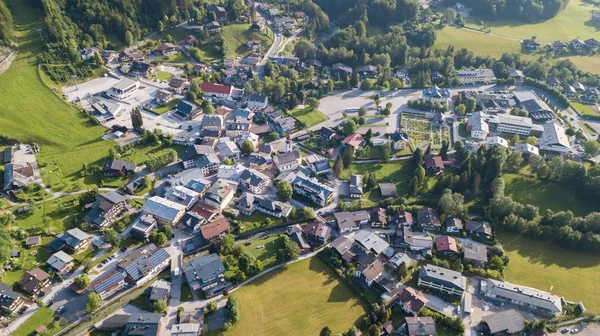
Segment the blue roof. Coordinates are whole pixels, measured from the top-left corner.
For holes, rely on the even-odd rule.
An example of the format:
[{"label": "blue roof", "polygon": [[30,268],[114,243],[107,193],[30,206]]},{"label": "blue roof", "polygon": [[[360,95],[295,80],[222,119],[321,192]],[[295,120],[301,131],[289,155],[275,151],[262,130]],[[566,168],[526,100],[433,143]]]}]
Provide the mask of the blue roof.
[{"label": "blue roof", "polygon": [[116,272],[116,273],[103,280],[100,284],[94,286],[94,290],[98,293],[101,293],[109,289],[114,285],[125,279],[124,273],[120,272]]},{"label": "blue roof", "polygon": [[177,106],[177,111],[183,114],[188,115],[194,110],[194,106],[187,102],[183,101],[181,101]]}]

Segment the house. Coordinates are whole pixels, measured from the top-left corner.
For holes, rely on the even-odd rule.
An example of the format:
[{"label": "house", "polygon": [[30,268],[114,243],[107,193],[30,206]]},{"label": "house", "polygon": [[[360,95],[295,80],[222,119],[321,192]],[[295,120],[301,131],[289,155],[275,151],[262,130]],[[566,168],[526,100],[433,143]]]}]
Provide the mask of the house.
[{"label": "house", "polygon": [[405,287],[399,291],[394,302],[399,305],[403,311],[409,314],[416,316],[420,311],[429,301],[422,292],[413,288],[409,287]]},{"label": "house", "polygon": [[205,97],[211,97],[227,99],[231,97],[233,90],[233,86],[206,82],[200,84],[200,89],[205,93]]},{"label": "house", "polygon": [[3,191],[8,192],[14,192],[21,189],[34,180],[34,174],[33,167],[29,166],[25,166],[18,164],[12,163],[8,163],[4,165],[4,186]]},{"label": "house", "polygon": [[160,90],[158,90],[155,96],[155,99],[156,103],[160,105],[164,105],[171,101],[173,99],[173,95],[172,92],[162,89]]},{"label": "house", "polygon": [[169,82],[168,84],[171,89],[174,93],[181,94],[182,94],[188,83],[188,80],[184,78],[177,77],[173,77]]},{"label": "house", "polygon": [[131,229],[131,234],[134,236],[144,238],[148,238],[150,234],[153,230],[157,228],[157,221],[152,215],[146,214],[138,217],[138,218],[134,223]]},{"label": "house", "polygon": [[577,82],[573,84],[573,86],[578,93],[584,93],[586,88],[584,85],[579,82]]},{"label": "house", "polygon": [[223,22],[227,21],[227,14],[226,9],[222,7],[214,4],[211,4],[207,6],[207,11],[209,14],[209,18],[212,13],[216,14],[215,15],[215,20],[218,22]]},{"label": "house", "polygon": [[132,163],[124,161],[112,159],[107,161],[106,161],[102,168],[102,172],[104,176],[119,176],[121,177],[135,172],[136,165]]},{"label": "house", "polygon": [[408,134],[406,133],[401,133],[397,131],[390,135],[390,140],[392,144],[392,148],[396,151],[401,151],[405,149],[407,145],[408,141]]},{"label": "house", "polygon": [[141,209],[142,213],[153,216],[159,224],[164,225],[173,225],[179,221],[184,214],[187,206],[181,204],[159,196],[152,196],[145,202]]},{"label": "house", "polygon": [[353,69],[349,66],[345,65],[341,63],[337,63],[332,65],[331,69],[332,75],[336,76],[340,78],[345,77],[343,76],[348,76],[352,75],[353,71]]},{"label": "house", "polygon": [[26,271],[23,277],[18,283],[21,288],[26,292],[32,295],[37,295],[45,288],[50,284],[50,275],[41,269],[37,268],[29,271]]},{"label": "house", "polygon": [[348,136],[343,140],[342,144],[345,145],[353,147],[355,151],[364,145],[364,139],[361,133],[355,133]]},{"label": "house", "polygon": [[161,54],[165,56],[173,54],[178,52],[179,51],[178,47],[174,44],[170,42],[164,42],[159,45],[158,50],[157,50],[159,54]]},{"label": "house", "polygon": [[219,138],[216,148],[219,153],[224,159],[229,158],[229,159],[238,160],[240,156],[241,152],[237,145],[232,141],[228,138],[221,138],[220,140]]},{"label": "house", "polygon": [[433,175],[438,175],[442,173],[443,173],[444,168],[443,159],[438,155],[434,155],[430,154],[423,157],[424,161],[423,164],[428,174]]},{"label": "house", "polygon": [[192,120],[198,116],[202,111],[202,109],[198,108],[194,105],[190,103],[185,101],[180,101],[175,108],[175,112],[174,114],[178,117],[184,120]]},{"label": "house", "polygon": [[240,185],[247,189],[251,192],[256,194],[260,194],[264,193],[267,188],[269,187],[270,183],[270,178],[262,173],[256,170],[250,168],[243,171],[240,177]]},{"label": "house", "polygon": [[87,48],[80,50],[79,51],[82,60],[85,61],[90,60],[96,52],[99,52],[99,49],[95,47],[90,47],[92,48]]},{"label": "house", "polygon": [[408,254],[400,252],[396,253],[392,258],[390,258],[388,262],[394,269],[398,267],[402,264],[404,264],[408,267],[412,262]]},{"label": "house", "polygon": [[354,231],[359,229],[361,225],[367,224],[370,220],[370,216],[368,212],[364,210],[349,212],[347,211],[343,212],[339,212],[333,213],[340,233],[344,233]]},{"label": "house", "polygon": [[247,48],[250,50],[255,51],[259,50],[259,49],[262,44],[262,40],[258,39],[252,39],[254,40],[250,40],[245,43]]},{"label": "house", "polygon": [[490,69],[484,68],[479,69],[463,69],[457,71],[457,76],[461,85],[480,84],[490,84],[496,82],[496,78],[493,71]]},{"label": "house", "polygon": [[331,234],[331,227],[320,222],[309,222],[303,229],[303,233],[306,238],[310,241],[314,242],[319,245],[326,243],[328,241]]},{"label": "house", "polygon": [[305,157],[304,160],[308,165],[312,172],[316,175],[322,174],[326,174],[331,171],[331,167],[329,161],[324,157],[315,154],[311,154],[311,155]]},{"label": "house", "polygon": [[257,134],[250,132],[243,132],[239,137],[237,141],[238,146],[241,148],[242,144],[247,141],[251,143],[252,143],[254,150],[258,149],[259,143],[259,137]]},{"label": "house", "polygon": [[497,303],[506,303],[520,306],[528,310],[544,316],[553,317],[562,313],[562,300],[559,296],[533,288],[513,284],[492,279],[484,279],[481,283],[481,292],[485,299]]},{"label": "house", "polygon": [[225,279],[224,274],[226,270],[219,256],[215,253],[195,258],[188,263],[182,266],[182,271],[191,290],[194,291],[199,290],[208,298],[213,297],[232,285],[232,284]]},{"label": "house", "polygon": [[554,76],[549,76],[546,80],[546,84],[551,87],[556,88],[560,87],[562,84],[558,78]]},{"label": "house", "polygon": [[187,35],[184,40],[183,42],[188,45],[193,46],[194,46],[198,43],[198,39],[193,35]]},{"label": "house", "polygon": [[111,64],[114,59],[117,56],[115,51],[111,50],[102,50],[101,55],[101,57],[105,64]]},{"label": "house", "polygon": [[337,134],[335,131],[328,127],[322,127],[319,132],[319,136],[324,139],[328,141],[333,139],[336,135]]},{"label": "house", "polygon": [[153,244],[148,244],[140,247],[128,255],[123,257],[118,263],[117,268],[124,273],[126,282],[132,285],[140,285],[152,279],[152,278],[163,270],[170,266],[171,262],[171,257],[167,251],[163,248],[160,248]]},{"label": "house", "polygon": [[578,39],[574,39],[570,41],[569,40],[568,44],[571,48],[577,52],[581,52],[586,46],[586,45],[582,40]]},{"label": "house", "polygon": [[562,91],[567,97],[571,98],[575,97],[576,94],[577,96],[577,92],[575,88],[571,85],[567,85],[563,86],[563,91]]},{"label": "house", "polygon": [[434,83],[438,84],[443,82],[444,81],[444,77],[442,73],[441,72],[437,70],[433,70],[431,73],[431,81]]},{"label": "house", "polygon": [[139,335],[148,336],[162,336],[164,327],[161,321],[162,314],[156,313],[136,313],[131,315],[126,324],[123,332],[121,336],[141,336]]},{"label": "house", "polygon": [[521,44],[523,48],[530,51],[534,51],[538,49],[540,47],[540,43],[539,43],[534,39],[526,39],[521,41]]},{"label": "house", "polygon": [[252,126],[252,122],[249,120],[243,120],[237,119],[239,120],[229,121],[226,126],[225,131],[226,136],[230,138],[236,138],[248,133],[249,133],[249,131]]},{"label": "house", "polygon": [[596,48],[600,46],[600,42],[594,38],[589,38],[591,39],[586,39],[584,42],[588,49],[592,49]]},{"label": "house", "polygon": [[[256,112],[249,107],[248,107],[244,109],[240,108],[236,108],[233,112],[232,116],[230,117],[235,121],[252,121],[253,118]],[[260,101],[262,96],[255,95],[259,97],[255,97],[251,99],[258,100],[258,102],[255,102],[256,105],[261,106]],[[249,100],[252,98],[248,98]]]},{"label": "house", "polygon": [[329,205],[333,200],[334,196],[334,189],[320,182],[315,178],[310,178],[305,175],[301,173],[296,175],[296,177],[292,184],[293,191],[297,194],[303,196],[307,198],[311,201],[321,206]]},{"label": "house", "polygon": [[341,236],[336,239],[330,243],[329,248],[346,263],[349,263],[357,259],[357,254],[353,250],[353,246],[354,240],[346,236]]},{"label": "house", "polygon": [[22,296],[16,292],[12,290],[12,287],[0,281],[0,309],[10,314],[16,314],[20,310],[24,303]]},{"label": "house", "polygon": [[3,164],[11,163],[13,158],[13,148],[14,147],[10,146],[6,148],[5,148],[3,152]]},{"label": "house", "polygon": [[91,209],[83,219],[83,221],[88,223],[96,227],[103,228],[108,226],[114,222],[120,214],[127,210],[127,199],[116,191],[112,191],[98,196],[96,200],[90,207]]},{"label": "house", "polygon": [[231,185],[225,181],[220,178],[217,182],[212,185],[206,194],[204,199],[204,203],[221,211],[229,205],[233,199],[235,193],[235,189]]},{"label": "house", "polygon": [[106,299],[119,291],[125,287],[126,283],[125,279],[125,275],[121,271],[117,270],[113,270],[95,279],[90,284],[88,288],[91,288],[95,293],[99,294],[102,299]]},{"label": "house", "polygon": [[361,198],[363,194],[363,184],[362,175],[351,174],[350,178],[349,187],[349,194],[351,198]]},{"label": "house", "polygon": [[46,262],[49,266],[50,270],[61,276],[66,274],[66,273],[70,272],[74,264],[74,258],[62,251],[58,251],[51,256]]},{"label": "house", "polygon": [[396,235],[393,241],[394,246],[401,249],[408,250],[421,253],[426,254],[430,252],[433,246],[433,241],[432,237],[424,233],[420,232],[414,232],[408,227],[402,227],[396,230]]},{"label": "house", "polygon": [[385,198],[394,197],[392,198],[398,197],[398,194],[396,186],[394,183],[379,183],[379,186],[382,197]]},{"label": "house", "polygon": [[220,165],[218,170],[217,177],[217,178],[222,179],[224,179],[234,181],[239,181],[240,178],[242,174],[246,169],[246,168],[243,164],[237,163],[238,164],[230,165]]},{"label": "house", "polygon": [[414,223],[414,221],[412,213],[406,211],[402,211],[397,214],[395,220],[399,228],[406,227],[411,228]]},{"label": "house", "polygon": [[152,74],[154,70],[154,66],[150,63],[139,61],[134,61],[129,69],[129,74],[134,75],[132,76],[150,77]]},{"label": "house", "polygon": [[418,278],[418,286],[423,287],[430,288],[446,294],[462,296],[466,288],[467,279],[460,273],[449,269],[431,265],[426,265],[420,267]]},{"label": "house", "polygon": [[256,31],[261,32],[265,29],[266,25],[266,23],[264,19],[262,18],[258,18],[252,25],[252,29]]},{"label": "house", "polygon": [[133,61],[140,61],[144,60],[145,56],[143,52],[137,51],[133,49],[124,49],[117,57],[118,62],[121,63]]},{"label": "house", "polygon": [[170,286],[165,282],[160,282],[156,281],[150,289],[149,298],[148,296],[149,301],[153,302],[161,300],[165,301],[168,299],[170,292]]},{"label": "house", "polygon": [[302,231],[300,225],[296,224],[297,225],[289,226],[288,229],[287,233],[291,241],[292,241],[298,245],[300,250],[300,254],[302,254],[306,253],[310,251],[311,246],[307,243],[302,234]]},{"label": "house", "polygon": [[514,78],[515,80],[519,82],[524,80],[525,76],[523,72],[521,70],[515,69],[509,69],[508,73],[508,77],[510,78]]},{"label": "house", "polygon": [[463,252],[463,256],[465,263],[471,264],[478,267],[484,267],[488,260],[487,253],[487,249],[485,245],[472,243],[466,243],[462,245]]},{"label": "house", "polygon": [[171,328],[170,332],[170,336],[195,336],[200,335],[203,329],[201,324],[197,323],[181,323],[177,324],[174,324]]},{"label": "house", "polygon": [[420,228],[425,231],[436,231],[441,228],[441,224],[439,216],[436,210],[428,207],[418,209],[417,214],[417,222]]},{"label": "house", "polygon": [[364,230],[359,230],[354,237],[356,245],[363,251],[367,254],[369,254],[376,258],[380,255],[384,254],[384,255],[393,253],[393,249],[390,249],[390,245],[383,239],[376,234],[376,233]]},{"label": "house", "polygon": [[440,88],[436,85],[433,85],[432,87],[424,89],[422,92],[422,99],[425,101],[430,101],[433,103],[437,102],[446,104],[450,101],[451,95],[450,90],[444,88]]},{"label": "house", "polygon": [[[184,148],[180,153],[184,169],[196,168],[199,167],[199,162],[202,156],[212,156],[207,160],[210,162],[214,161],[215,152],[212,146],[204,145],[192,145]],[[214,172],[212,171],[216,167],[207,167],[213,169],[209,169],[202,174],[209,175]],[[217,157],[217,168],[220,162]]]},{"label": "house", "polygon": [[584,99],[589,102],[597,102],[599,99],[599,94],[600,96],[599,90],[593,87],[588,87],[585,92],[585,94]]},{"label": "house", "polygon": [[204,130],[210,130],[219,131],[223,129],[224,125],[223,117],[219,115],[204,115],[202,119],[201,128]]},{"label": "house", "polygon": [[452,237],[446,236],[443,236],[435,238],[435,245],[437,252],[447,255],[451,255],[457,253],[458,253],[458,249],[456,240]]},{"label": "house", "polygon": [[486,140],[486,145],[489,147],[499,146],[501,147],[508,148],[509,146],[508,141],[505,139],[499,136],[496,136],[492,137],[488,137]]},{"label": "house", "polygon": [[516,150],[522,153],[524,158],[528,158],[532,155],[539,155],[539,151],[538,147],[525,143],[523,144],[517,144],[514,146]]},{"label": "house", "polygon": [[29,236],[26,240],[25,245],[28,247],[33,247],[38,246],[41,244],[42,240],[41,235],[37,235],[33,236]]},{"label": "house", "polygon": [[206,193],[210,187],[211,183],[211,182],[205,179],[200,178],[196,178],[191,180],[186,184],[186,188],[192,190],[197,193],[199,198],[203,198]]},{"label": "house", "polygon": [[493,238],[493,232],[490,223],[483,221],[475,221],[467,220],[465,229],[469,234],[473,234],[483,239],[492,240]]},{"label": "house", "polygon": [[359,66],[355,69],[357,73],[363,77],[369,78],[373,78],[377,77],[378,73],[378,70],[376,66],[368,64],[368,65]]},{"label": "house", "polygon": [[357,268],[355,276],[359,280],[361,285],[369,287],[377,280],[383,275],[384,267],[382,263],[378,259],[373,258],[371,262],[364,262]]},{"label": "house", "polygon": [[487,327],[492,335],[511,335],[518,334],[525,331],[526,327],[524,320],[520,313],[513,309],[510,309],[482,317],[482,321]]},{"label": "house", "polygon": [[451,233],[459,233],[463,228],[463,223],[461,219],[456,217],[448,217],[445,222],[446,226],[446,232]]},{"label": "house", "polygon": [[388,224],[386,211],[384,208],[377,207],[375,207],[368,210],[370,217],[371,226],[374,227],[382,227],[387,225]]},{"label": "house", "polygon": [[408,336],[433,336],[437,335],[436,326],[435,322],[432,317],[405,317],[406,323],[406,327]]},{"label": "house", "polygon": [[273,119],[274,125],[273,125],[275,130],[282,135],[287,134],[294,130],[296,126],[296,121],[297,120],[292,117],[286,117],[282,116]]},{"label": "house", "polygon": [[264,213],[272,216],[278,218],[287,218],[291,212],[293,207],[289,203],[277,201],[269,198],[256,198],[258,202],[257,203],[255,208],[260,211]]},{"label": "house", "polygon": [[261,95],[257,94],[251,94],[247,99],[247,108],[254,112],[256,112],[264,110],[268,105],[268,97],[266,96]]},{"label": "house", "polygon": [[176,202],[185,206],[189,210],[198,200],[198,193],[183,186],[176,186],[166,191],[164,197],[167,199]]},{"label": "house", "polygon": [[58,251],[64,248],[73,253],[77,253],[89,248],[91,244],[91,240],[92,236],[81,230],[77,228],[75,228],[67,231],[56,236],[52,242],[49,245],[53,250]]},{"label": "house", "polygon": [[281,172],[296,170],[300,166],[302,158],[299,150],[295,149],[291,149],[291,150],[277,155],[273,158],[273,162],[278,171]]}]

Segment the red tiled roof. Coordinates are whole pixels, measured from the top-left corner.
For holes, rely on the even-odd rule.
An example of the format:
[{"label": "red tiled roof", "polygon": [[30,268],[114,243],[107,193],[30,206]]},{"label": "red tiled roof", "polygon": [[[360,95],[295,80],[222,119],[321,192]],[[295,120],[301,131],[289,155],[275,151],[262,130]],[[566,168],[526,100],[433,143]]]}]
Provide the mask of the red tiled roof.
[{"label": "red tiled roof", "polygon": [[355,133],[350,135],[344,139],[343,144],[346,144],[351,146],[355,148],[355,149],[359,147],[363,140],[363,136],[362,135],[358,133]]},{"label": "red tiled roof", "polygon": [[203,92],[210,93],[227,94],[231,94],[232,86],[228,85],[219,84],[213,83],[203,82],[200,86],[200,87]]},{"label": "red tiled roof", "polygon": [[446,236],[442,236],[444,237],[439,237],[435,239],[435,245],[437,250],[440,251],[449,251],[458,252],[457,244],[455,239],[452,237]]},{"label": "red tiled roof", "polygon": [[424,164],[426,168],[431,167],[436,167],[443,168],[444,166],[441,156],[428,155],[424,157]]},{"label": "red tiled roof", "polygon": [[230,225],[227,219],[221,217],[208,224],[204,225],[200,228],[202,235],[205,239],[209,239],[217,236],[225,232],[230,229]]}]

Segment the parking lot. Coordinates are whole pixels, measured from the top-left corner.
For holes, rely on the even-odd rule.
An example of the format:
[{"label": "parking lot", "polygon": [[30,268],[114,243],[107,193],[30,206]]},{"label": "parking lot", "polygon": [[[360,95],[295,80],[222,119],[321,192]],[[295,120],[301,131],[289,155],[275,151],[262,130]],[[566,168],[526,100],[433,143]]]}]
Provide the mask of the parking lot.
[{"label": "parking lot", "polygon": [[580,323],[573,325],[560,328],[557,332],[547,334],[553,336],[575,335],[586,336],[595,336],[600,335],[600,323]]}]

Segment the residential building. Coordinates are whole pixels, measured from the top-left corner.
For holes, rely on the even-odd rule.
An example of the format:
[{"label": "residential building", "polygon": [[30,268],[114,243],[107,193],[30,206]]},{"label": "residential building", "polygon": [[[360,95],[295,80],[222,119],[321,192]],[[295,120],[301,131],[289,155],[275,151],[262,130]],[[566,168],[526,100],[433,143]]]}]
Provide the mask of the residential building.
[{"label": "residential building", "polygon": [[243,134],[247,134],[252,126],[252,122],[248,120],[243,120],[239,119],[237,120],[231,121],[226,124],[225,129],[226,136],[230,138],[236,138],[242,136]]},{"label": "residential building", "polygon": [[340,233],[344,233],[354,231],[359,229],[361,225],[367,224],[370,220],[370,216],[368,212],[364,210],[349,212],[339,212],[333,213]]},{"label": "residential building", "polygon": [[258,112],[264,110],[268,105],[268,97],[266,96],[261,95],[257,94],[251,94],[247,99],[247,108],[254,112]]},{"label": "residential building", "polygon": [[362,175],[351,174],[350,178],[349,187],[349,196],[352,198],[361,198],[363,194],[363,184]]},{"label": "residential building", "polygon": [[322,127],[319,132],[319,136],[324,139],[328,141],[333,139],[337,134],[335,131],[328,127]]},{"label": "residential building", "polygon": [[141,61],[133,61],[129,69],[129,74],[134,75],[132,76],[146,77],[150,77],[154,71],[154,66],[150,63],[145,62]]},{"label": "residential building", "polygon": [[273,168],[273,161],[270,155],[259,153],[253,153],[250,155],[249,162],[250,168],[255,169],[259,171],[262,171]]},{"label": "residential building", "polygon": [[249,141],[253,146],[255,150],[258,148],[259,142],[259,136],[256,134],[248,131],[246,132],[242,132],[237,141],[238,146],[241,148],[242,144],[247,141]]},{"label": "residential building", "polygon": [[200,157],[205,156],[210,154],[215,155],[214,147],[207,145],[191,145],[193,146],[188,146],[183,149],[180,153],[184,169],[188,169],[198,167],[198,161]]},{"label": "residential building", "polygon": [[183,186],[175,186],[175,187],[168,189],[164,197],[165,198],[174,202],[184,205],[186,209],[190,209],[198,200],[198,193]]},{"label": "residential building", "polygon": [[158,50],[162,55],[170,55],[178,52],[179,51],[178,47],[174,44],[170,42],[164,42],[159,45]]},{"label": "residential building", "polygon": [[465,69],[457,71],[457,76],[459,80],[461,85],[478,84],[491,84],[496,82],[496,78],[493,71],[490,69],[483,68],[481,69]]},{"label": "residential building", "polygon": [[204,130],[210,130],[219,131],[223,129],[224,125],[223,116],[214,114],[216,115],[204,115],[202,119],[201,128]]},{"label": "residential building", "polygon": [[300,250],[300,254],[302,254],[306,253],[311,250],[310,249],[311,247],[308,243],[304,238],[302,234],[302,230],[299,224],[295,224],[297,225],[289,226],[287,229],[287,233],[291,241],[292,241],[297,244]]},{"label": "residential building", "polygon": [[422,99],[425,101],[430,101],[434,103],[436,102],[441,103],[448,103],[451,97],[451,93],[450,90],[433,85],[432,87],[424,89],[422,92]]},{"label": "residential building", "polygon": [[398,252],[391,258],[390,258],[388,262],[394,269],[398,267],[403,263],[408,267],[412,262],[412,261],[407,253]]},{"label": "residential building", "polygon": [[10,147],[6,147],[3,152],[3,164],[11,163],[13,159],[13,146],[8,146]]},{"label": "residential building", "polygon": [[28,184],[34,181],[34,174],[33,167],[12,163],[8,163],[4,165],[4,186],[3,191],[8,192],[14,192],[20,190]]},{"label": "residential building", "polygon": [[218,179],[224,179],[238,182],[242,174],[246,169],[246,167],[239,163],[235,163],[237,164],[229,165],[220,165],[218,169],[217,176]]},{"label": "residential building", "polygon": [[417,222],[420,228],[425,231],[438,231],[441,227],[441,222],[437,211],[429,207],[425,207],[418,210],[417,215]]},{"label": "residential building", "polygon": [[540,42],[539,44],[535,39],[526,39],[521,41],[521,46],[522,44],[523,48],[529,50],[530,52],[533,51],[537,50],[540,46]]},{"label": "residential building", "polygon": [[463,223],[461,219],[456,217],[448,217],[445,222],[446,226],[446,232],[451,233],[459,233],[463,228]]},{"label": "residential building", "polygon": [[284,202],[277,201],[269,198],[255,198],[257,202],[255,209],[264,213],[272,216],[278,218],[285,218],[289,216],[291,212],[293,207],[289,204]]},{"label": "residential building", "polygon": [[23,299],[20,294],[12,290],[12,287],[4,283],[0,282],[0,309],[10,314],[16,314],[20,310],[24,303]]},{"label": "residential building", "polygon": [[26,239],[25,246],[29,247],[33,247],[41,245],[42,239],[41,235],[34,235],[36,236],[31,236]]},{"label": "residential building", "polygon": [[353,147],[355,151],[364,145],[364,139],[361,133],[355,133],[348,136],[343,140],[342,144],[348,146]]},{"label": "residential building", "polygon": [[378,259],[374,258],[369,262],[364,262],[360,264],[356,271],[355,277],[358,278],[360,284],[364,286],[369,287],[377,280],[383,275],[384,267],[382,263]]},{"label": "residential building", "polygon": [[531,156],[532,155],[539,155],[539,148],[535,146],[525,143],[521,144],[517,144],[514,146],[516,150],[522,153],[523,157],[527,158]]},{"label": "residential building", "polygon": [[183,265],[182,270],[192,291],[200,290],[207,298],[213,297],[232,285],[232,284],[225,279],[224,274],[226,270],[220,258],[216,253],[204,256],[200,256]]},{"label": "residential building", "polygon": [[178,77],[173,77],[169,82],[168,84],[171,89],[174,93],[181,94],[182,94],[184,90],[187,86],[189,83],[187,79]]},{"label": "residential building", "polygon": [[127,78],[123,78],[118,82],[108,91],[108,95],[114,98],[121,99],[127,98],[135,92],[139,88],[140,84],[138,81]]},{"label": "residential building", "polygon": [[201,324],[197,323],[181,323],[177,324],[174,324],[171,328],[170,332],[170,336],[196,336],[200,335],[203,329]]},{"label": "residential building", "polygon": [[200,229],[202,225],[203,225],[208,221],[204,217],[193,211],[187,211],[182,218],[179,223],[183,226],[184,231],[188,231],[194,234],[200,233]]},{"label": "residential building", "polygon": [[196,178],[191,180],[186,184],[186,188],[187,188],[196,192],[197,193],[199,198],[203,198],[210,187],[212,183],[208,180],[199,178]]},{"label": "residential building", "polygon": [[170,291],[170,284],[166,282],[160,281],[156,281],[150,288],[150,294],[148,298],[150,302],[155,302],[160,300],[167,301],[169,297]]},{"label": "residential building", "polygon": [[206,82],[202,82],[200,86],[201,90],[205,93],[205,97],[211,97],[227,99],[230,98],[233,92],[233,86]]},{"label": "residential building", "polygon": [[222,7],[214,4],[211,4],[207,6],[207,12],[210,13],[215,13],[215,17],[217,22],[226,22],[227,20],[227,14],[226,9]]},{"label": "residential building", "polygon": [[328,159],[322,156],[315,154],[311,154],[304,157],[304,161],[315,175],[325,174],[331,171],[331,167]]},{"label": "residential building", "polygon": [[141,209],[142,213],[148,215],[152,215],[156,220],[158,224],[163,225],[173,225],[178,222],[185,213],[186,206],[181,204],[159,196],[153,196],[144,203]]},{"label": "residential building", "polygon": [[433,247],[433,238],[425,233],[419,232],[414,232],[408,227],[402,227],[396,230],[396,235],[393,241],[394,246],[402,249],[417,252],[424,254],[428,254]]},{"label": "residential building", "polygon": [[131,235],[143,238],[148,238],[150,234],[153,230],[157,228],[157,222],[153,215],[145,214],[138,217],[138,218],[134,223],[131,229]]},{"label": "residential building", "polygon": [[501,303],[507,303],[522,307],[529,311],[548,316],[553,317],[562,313],[562,300],[559,296],[533,288],[513,284],[492,279],[483,279],[481,283],[481,291],[485,298],[494,302]]},{"label": "residential building", "polygon": [[339,256],[345,263],[349,263],[357,259],[357,254],[353,250],[353,246],[354,240],[346,236],[341,236],[336,239],[330,243],[329,248]]},{"label": "residential building", "polygon": [[55,253],[46,261],[49,266],[50,270],[54,271],[57,274],[62,276],[71,271],[74,263],[74,258],[62,251],[59,251]]},{"label": "residential building", "polygon": [[546,80],[546,84],[551,87],[556,88],[561,87],[562,85],[562,84],[558,78],[554,76],[549,76]]},{"label": "residential building", "polygon": [[122,336],[162,336],[164,327],[161,321],[162,314],[156,313],[136,313],[131,315],[126,324]]},{"label": "residential building", "polygon": [[433,155],[432,154],[424,156],[424,160],[423,164],[428,174],[433,175],[438,175],[442,173],[443,173],[444,168],[443,159],[438,155]]},{"label": "residential building", "polygon": [[377,77],[378,73],[378,71],[377,67],[373,65],[368,64],[366,65],[356,67],[356,71],[360,76],[369,78],[373,78]]},{"label": "residential building", "polygon": [[404,288],[399,290],[393,302],[399,305],[403,311],[409,314],[416,316],[420,311],[429,301],[422,292],[413,288],[409,287]]},{"label": "residential building", "polygon": [[175,111],[174,115],[182,119],[183,120],[192,120],[201,114],[202,110],[191,103],[190,103],[186,101],[182,101],[178,103],[179,104],[175,107]]},{"label": "residential building", "polygon": [[406,133],[402,133],[398,131],[396,131],[390,135],[390,140],[392,144],[392,148],[396,151],[401,151],[405,149],[407,145],[408,141],[408,134]]},{"label": "residential building", "polygon": [[270,178],[262,173],[256,170],[250,168],[243,171],[240,177],[240,184],[251,192],[256,194],[260,194],[264,193],[267,188],[269,187],[270,183]]},{"label": "residential building", "polygon": [[351,76],[353,72],[353,71],[352,67],[345,65],[341,63],[332,64],[331,71],[333,75],[341,78],[345,76]]},{"label": "residential building", "polygon": [[50,284],[50,275],[41,269],[37,268],[29,271],[26,271],[23,277],[18,283],[22,290],[32,295],[38,295],[45,288]]},{"label": "residential building", "polygon": [[128,255],[122,258],[118,263],[118,269],[125,273],[125,280],[132,285],[140,285],[146,282],[165,269],[171,264],[171,257],[167,251],[163,248],[160,248],[153,244],[148,244],[140,247]]},{"label": "residential building", "polygon": [[298,173],[296,177],[292,184],[293,189],[296,194],[300,195],[321,206],[329,205],[333,200],[334,196],[334,191],[331,187],[320,182],[315,178],[310,178],[302,173]]},{"label": "residential building", "polygon": [[466,223],[465,228],[468,233],[475,235],[483,239],[492,240],[493,238],[493,232],[490,223],[483,221],[477,221],[467,220]]},{"label": "residential building", "polygon": [[219,179],[217,182],[212,185],[206,194],[204,199],[204,203],[218,210],[219,212],[226,208],[232,201],[235,193],[235,189],[230,184],[223,180]]},{"label": "residential building", "polygon": [[463,256],[465,263],[471,264],[478,267],[484,267],[488,260],[487,253],[487,249],[485,245],[472,243],[465,243],[462,247],[463,252]]},{"label": "residential building", "polygon": [[370,217],[371,226],[374,227],[380,227],[387,226],[388,222],[385,208],[375,207],[368,210]]},{"label": "residential building", "polygon": [[446,254],[447,255],[457,254],[458,253],[458,249],[456,240],[452,237],[446,236],[443,236],[435,238],[435,246],[438,253]]},{"label": "residential building", "polygon": [[79,52],[83,61],[87,61],[87,60],[91,59],[94,54],[94,53],[99,52],[98,48],[94,47],[90,47],[92,48],[85,48],[81,50],[79,50]]},{"label": "residential building", "polygon": [[230,225],[228,220],[223,217],[219,217],[213,221],[200,227],[201,236],[208,241],[223,237],[230,229]]},{"label": "residential building", "polygon": [[238,160],[240,156],[241,152],[240,150],[235,143],[228,138],[222,138],[218,140],[217,146],[216,146],[219,153],[223,158],[224,159],[228,158],[234,160]]},{"label": "residential building", "polygon": [[412,213],[406,211],[402,211],[397,214],[395,220],[399,228],[406,227],[411,228],[414,223],[414,219]]},{"label": "residential building", "polygon": [[492,137],[488,137],[486,140],[486,145],[490,147],[498,146],[506,148],[510,147],[509,146],[508,141],[505,139],[499,136],[496,136]]},{"label": "residential building", "polygon": [[303,233],[306,238],[310,241],[314,242],[319,245],[326,243],[328,241],[331,234],[331,227],[320,222],[309,222],[303,229]]},{"label": "residential building", "polygon": [[516,69],[509,69],[508,73],[508,77],[510,78],[514,78],[516,81],[520,81],[524,80],[525,77],[524,73],[520,70]]},{"label": "residential building", "polygon": [[81,230],[77,228],[68,230],[64,233],[58,234],[49,245],[53,250],[57,251],[65,249],[73,253],[77,253],[89,248],[91,244],[91,240],[92,236]]},{"label": "residential building", "polygon": [[432,317],[405,317],[408,336],[433,336],[437,335],[436,324]]},{"label": "residential building", "polygon": [[127,210],[127,199],[116,191],[112,191],[98,196],[96,201],[90,206],[91,209],[83,219],[83,221],[88,223],[96,227],[103,228],[109,226],[116,220],[119,215]]},{"label": "residential building", "polygon": [[482,112],[477,111],[472,113],[472,115],[468,118],[467,127],[467,132],[470,132],[471,139],[479,141],[485,141],[489,133],[489,126],[485,119],[488,116]]},{"label": "residential building", "polygon": [[89,287],[95,292],[100,295],[101,299],[105,299],[113,295],[126,286],[125,277],[122,271],[117,270],[113,270],[97,278],[92,282],[91,282]]},{"label": "residential building", "polygon": [[441,292],[447,294],[462,296],[466,288],[467,279],[460,273],[449,269],[431,265],[421,266],[419,271],[418,286],[430,288]]},{"label": "residential building", "polygon": [[525,331],[526,327],[524,320],[520,313],[513,309],[509,309],[485,316],[482,317],[482,321],[487,327],[492,335],[512,335],[519,334]]},{"label": "residential building", "polygon": [[393,198],[398,197],[398,194],[396,186],[394,183],[379,183],[379,187],[383,198],[387,198],[391,197]]},{"label": "residential building", "polygon": [[375,258],[382,254],[389,254],[390,258],[393,253],[393,249],[390,249],[390,245],[383,239],[373,232],[364,230],[359,230],[354,237],[356,245],[367,254],[372,254]]},{"label": "residential building", "polygon": [[300,166],[302,158],[299,150],[295,149],[291,149],[283,153],[277,155],[273,158],[273,162],[278,171],[281,172],[296,170]]},{"label": "residential building", "polygon": [[125,161],[111,159],[106,161],[102,169],[102,174],[105,176],[119,176],[121,177],[135,172],[136,165],[132,163]]}]

